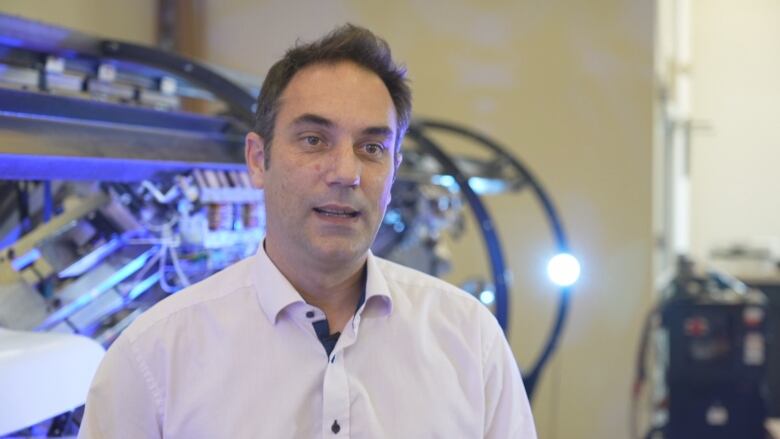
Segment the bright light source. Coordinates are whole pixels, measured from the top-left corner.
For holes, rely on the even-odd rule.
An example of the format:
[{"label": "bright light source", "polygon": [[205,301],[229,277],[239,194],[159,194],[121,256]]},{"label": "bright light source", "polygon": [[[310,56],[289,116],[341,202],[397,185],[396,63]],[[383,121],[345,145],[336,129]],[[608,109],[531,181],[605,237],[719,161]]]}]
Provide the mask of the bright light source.
[{"label": "bright light source", "polygon": [[431,183],[439,185],[444,186],[448,188],[458,188],[457,182],[453,176],[449,175],[435,175],[431,177]]},{"label": "bright light source", "polygon": [[549,260],[547,267],[547,274],[551,281],[557,285],[562,286],[569,286],[573,284],[578,280],[580,273],[580,265],[576,258],[570,254],[566,253],[560,253]]},{"label": "bright light source", "polygon": [[474,192],[481,195],[485,195],[496,194],[504,192],[507,190],[507,184],[503,180],[478,177],[470,177],[468,180],[469,185]]},{"label": "bright light source", "polygon": [[485,290],[480,293],[479,298],[482,303],[486,305],[489,305],[493,303],[495,299],[495,295],[492,291],[488,290]]}]

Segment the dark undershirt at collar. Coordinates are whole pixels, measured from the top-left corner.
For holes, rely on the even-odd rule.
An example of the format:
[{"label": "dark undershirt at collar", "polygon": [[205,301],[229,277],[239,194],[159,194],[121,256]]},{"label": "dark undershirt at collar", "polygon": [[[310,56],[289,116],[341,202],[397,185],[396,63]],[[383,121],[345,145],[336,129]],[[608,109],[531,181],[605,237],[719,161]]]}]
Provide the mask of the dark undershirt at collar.
[{"label": "dark undershirt at collar", "polygon": [[[316,333],[325,350],[328,357],[330,356],[340,336],[340,331],[330,335],[330,328],[327,319],[323,319],[312,323]],[[366,294],[365,287],[365,283],[364,281],[360,297],[355,312],[357,312],[364,303]]]}]

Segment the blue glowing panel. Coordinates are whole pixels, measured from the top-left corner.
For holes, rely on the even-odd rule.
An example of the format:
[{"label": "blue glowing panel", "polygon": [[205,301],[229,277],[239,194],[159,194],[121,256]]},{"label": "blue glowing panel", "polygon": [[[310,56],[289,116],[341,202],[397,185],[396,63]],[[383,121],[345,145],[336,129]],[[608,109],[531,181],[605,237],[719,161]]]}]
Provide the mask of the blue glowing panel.
[{"label": "blue glowing panel", "polygon": [[104,244],[61,271],[57,276],[62,279],[81,275],[93,267],[109,255],[119,248],[122,242],[120,238],[115,238]]},{"label": "blue glowing panel", "polygon": [[160,249],[153,248],[137,257],[93,288],[80,296],[75,300],[69,303],[50,315],[44,322],[39,325],[36,329],[41,330],[46,330],[92,302],[93,300],[121,282],[144,266],[148,259]]},{"label": "blue glowing panel", "polygon": [[41,256],[41,252],[37,248],[33,248],[25,254],[14,259],[11,263],[12,268],[17,272],[22,270],[28,266],[36,261]]},{"label": "blue glowing panel", "polygon": [[127,295],[127,300],[130,301],[134,300],[154,285],[159,282],[161,276],[160,275],[159,270],[147,278],[135,285]]},{"label": "blue glowing panel", "polygon": [[24,42],[20,39],[14,38],[8,36],[2,35],[0,35],[0,45],[2,45],[14,47],[22,47]]}]

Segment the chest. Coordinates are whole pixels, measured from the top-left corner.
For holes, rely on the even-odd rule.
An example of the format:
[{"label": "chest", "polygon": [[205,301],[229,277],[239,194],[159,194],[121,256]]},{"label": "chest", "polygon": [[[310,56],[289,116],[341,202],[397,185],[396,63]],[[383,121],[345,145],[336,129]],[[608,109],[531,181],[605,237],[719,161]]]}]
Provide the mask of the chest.
[{"label": "chest", "polygon": [[[330,438],[429,437],[481,437],[484,420],[483,386],[477,358],[468,354],[468,349],[455,342],[450,346],[407,333],[407,343],[386,344],[382,332],[363,331],[353,343],[338,343],[329,358],[317,339],[303,330],[279,339],[254,340],[250,337],[232,337],[208,351],[173,355],[189,357],[189,361],[178,358],[176,372],[168,375],[165,388],[164,432],[170,437],[202,438],[223,437],[326,437]],[[402,334],[388,334],[397,341]]]}]

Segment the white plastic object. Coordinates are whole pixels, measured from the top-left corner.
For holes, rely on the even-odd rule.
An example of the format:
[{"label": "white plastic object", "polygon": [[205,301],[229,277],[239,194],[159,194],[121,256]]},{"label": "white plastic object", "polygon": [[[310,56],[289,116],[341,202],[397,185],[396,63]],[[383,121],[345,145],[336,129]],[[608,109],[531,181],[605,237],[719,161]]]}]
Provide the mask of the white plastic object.
[{"label": "white plastic object", "polygon": [[56,333],[43,333],[11,330],[0,328],[0,428],[0,436],[20,430],[71,410],[85,403],[88,390],[94,374],[104,354],[104,349],[100,344],[84,336]]}]

